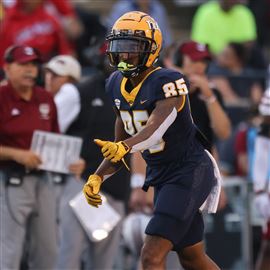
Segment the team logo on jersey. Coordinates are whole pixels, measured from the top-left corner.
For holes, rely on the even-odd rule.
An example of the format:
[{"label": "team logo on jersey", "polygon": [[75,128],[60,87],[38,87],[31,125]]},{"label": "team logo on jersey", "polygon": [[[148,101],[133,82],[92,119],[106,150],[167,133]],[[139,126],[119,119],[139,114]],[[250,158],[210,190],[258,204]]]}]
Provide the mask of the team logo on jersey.
[{"label": "team logo on jersey", "polygon": [[20,110],[16,108],[13,108],[11,112],[11,115],[14,116],[20,115]]},{"label": "team logo on jersey", "polygon": [[120,104],[122,102],[118,99],[115,99],[114,101],[115,103],[115,105],[119,111],[120,108]]},{"label": "team logo on jersey", "polygon": [[147,102],[149,100],[145,99],[147,100],[142,100],[141,99],[140,104],[143,104]]},{"label": "team logo on jersey", "polygon": [[156,29],[160,30],[159,26],[158,26],[157,22],[156,22],[153,20],[147,20],[146,22],[148,25],[150,30],[151,29]]},{"label": "team logo on jersey", "polygon": [[41,103],[39,106],[39,110],[41,117],[41,118],[46,120],[50,118],[49,117],[50,107],[48,103]]}]

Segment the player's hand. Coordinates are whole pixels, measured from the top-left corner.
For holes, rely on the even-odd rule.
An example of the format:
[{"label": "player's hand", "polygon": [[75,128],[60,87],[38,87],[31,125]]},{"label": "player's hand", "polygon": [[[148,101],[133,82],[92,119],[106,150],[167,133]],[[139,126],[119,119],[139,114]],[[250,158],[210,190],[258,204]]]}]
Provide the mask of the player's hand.
[{"label": "player's hand", "polygon": [[123,141],[115,142],[108,141],[104,141],[97,139],[95,139],[94,142],[101,147],[101,151],[105,159],[109,160],[114,163],[118,162],[130,151],[130,147],[125,143]]},{"label": "player's hand", "polygon": [[98,208],[98,206],[102,204],[102,201],[100,193],[99,195],[100,187],[102,182],[102,178],[99,176],[95,174],[91,175],[90,175],[87,182],[86,183],[83,188],[83,192],[85,196],[88,203],[89,204],[93,206]]}]

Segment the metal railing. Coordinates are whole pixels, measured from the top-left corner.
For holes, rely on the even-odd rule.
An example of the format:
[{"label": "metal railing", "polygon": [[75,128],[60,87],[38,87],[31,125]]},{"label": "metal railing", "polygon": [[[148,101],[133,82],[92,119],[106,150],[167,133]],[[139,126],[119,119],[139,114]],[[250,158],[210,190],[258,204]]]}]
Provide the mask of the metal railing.
[{"label": "metal railing", "polygon": [[253,262],[252,257],[252,236],[250,210],[250,200],[249,183],[245,178],[232,176],[234,177],[223,177],[223,186],[227,195],[228,203],[226,210],[219,212],[215,215],[205,215],[206,237],[206,249],[209,248],[208,253],[220,266],[223,270],[251,270]]}]

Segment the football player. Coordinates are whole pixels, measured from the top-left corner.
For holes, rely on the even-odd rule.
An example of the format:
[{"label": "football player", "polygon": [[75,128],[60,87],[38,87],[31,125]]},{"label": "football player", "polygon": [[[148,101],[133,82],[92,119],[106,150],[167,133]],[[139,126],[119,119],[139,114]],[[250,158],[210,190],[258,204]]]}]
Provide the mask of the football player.
[{"label": "football player", "polygon": [[[203,221],[200,209],[217,183],[214,172],[213,159],[204,149],[196,136],[197,131],[191,118],[188,96],[188,87],[183,75],[175,71],[155,66],[162,44],[162,34],[155,20],[145,13],[135,11],[126,13],[116,21],[109,36],[107,37],[108,43],[107,51],[111,65],[118,69],[107,80],[106,87],[116,112],[115,141],[103,141],[99,139],[94,141],[101,147],[101,151],[105,159],[94,173],[90,176],[83,190],[89,204],[97,207],[103,202],[99,193],[102,182],[115,172],[122,166],[125,156],[129,153],[141,151],[147,165],[146,179],[142,189],[147,190],[149,186],[154,186],[154,208],[153,215],[145,230],[147,236],[141,253],[142,269],[164,269],[166,256],[170,250],[176,251],[184,268],[206,270],[219,269],[215,263],[205,254],[203,244]],[[217,191],[216,199],[220,196]]]}]

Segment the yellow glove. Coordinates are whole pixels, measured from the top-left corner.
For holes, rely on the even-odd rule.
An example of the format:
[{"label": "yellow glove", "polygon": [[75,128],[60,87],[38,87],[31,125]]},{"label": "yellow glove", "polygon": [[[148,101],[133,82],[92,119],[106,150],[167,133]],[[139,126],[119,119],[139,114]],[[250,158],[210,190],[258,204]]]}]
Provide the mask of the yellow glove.
[{"label": "yellow glove", "polygon": [[87,182],[86,183],[83,188],[83,192],[85,196],[88,203],[89,204],[93,206],[98,208],[99,207],[97,206],[102,204],[102,200],[100,194],[98,194],[100,190],[100,187],[102,182],[102,178],[99,176],[95,174],[91,175],[90,175]]},{"label": "yellow glove", "polygon": [[129,146],[125,143],[122,141],[117,142],[104,141],[97,139],[95,139],[94,142],[101,147],[101,151],[105,159],[109,160],[114,163],[119,162],[130,150]]}]

